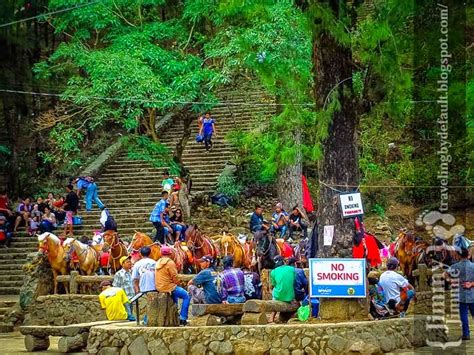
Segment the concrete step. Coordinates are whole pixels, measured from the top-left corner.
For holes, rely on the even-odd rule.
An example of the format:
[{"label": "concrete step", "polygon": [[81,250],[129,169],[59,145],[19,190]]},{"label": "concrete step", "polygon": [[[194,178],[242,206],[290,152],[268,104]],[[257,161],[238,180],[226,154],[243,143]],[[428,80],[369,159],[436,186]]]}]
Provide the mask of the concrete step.
[{"label": "concrete step", "polygon": [[10,253],[6,254],[0,254],[0,260],[9,260],[13,259],[18,260],[26,260],[26,253]]},{"label": "concrete step", "polygon": [[2,316],[9,312],[12,309],[9,307],[0,307],[0,316]]},{"label": "concrete step", "polygon": [[10,263],[6,264],[0,263],[0,272],[8,272],[20,270],[23,272],[23,264],[25,263],[13,264],[15,263]]},{"label": "concrete step", "polygon": [[4,288],[11,287],[21,287],[23,284],[23,280],[21,279],[22,280],[10,281],[0,281],[0,290]]},{"label": "concrete step", "polygon": [[1,287],[0,288],[0,295],[16,295],[20,293],[21,286],[3,286]]},{"label": "concrete step", "polygon": [[24,275],[13,275],[9,273],[8,275],[0,275],[0,283],[3,282],[13,281],[15,282],[19,281],[23,281]]},{"label": "concrete step", "polygon": [[0,307],[3,308],[8,308],[8,309],[14,306],[17,302],[16,300],[6,300],[4,301],[0,301]]},{"label": "concrete step", "polygon": [[38,246],[24,247],[19,247],[13,242],[12,242],[9,248],[0,248],[0,255],[4,254],[17,253],[24,253],[25,255],[31,252],[37,251],[38,250]]}]

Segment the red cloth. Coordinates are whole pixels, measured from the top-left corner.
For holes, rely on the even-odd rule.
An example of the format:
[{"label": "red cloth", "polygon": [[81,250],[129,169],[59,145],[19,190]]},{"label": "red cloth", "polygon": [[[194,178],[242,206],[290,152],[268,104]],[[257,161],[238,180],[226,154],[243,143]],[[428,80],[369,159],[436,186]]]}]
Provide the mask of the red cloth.
[{"label": "red cloth", "polygon": [[[378,245],[375,239],[375,237],[365,232],[363,241],[357,246],[353,245],[353,258],[366,258],[371,267],[376,267],[382,263],[379,250]],[[367,253],[365,252],[367,248]]]},{"label": "red cloth", "polygon": [[0,197],[0,210],[8,210],[8,207],[9,201],[7,197]]},{"label": "red cloth", "polygon": [[314,211],[314,207],[311,198],[307,183],[306,177],[303,174],[302,176],[302,180],[303,200],[303,206],[307,213],[310,213]]},{"label": "red cloth", "polygon": [[283,243],[283,247],[281,251],[281,256],[286,259],[292,257],[293,255],[293,250],[289,244],[285,242]]},{"label": "red cloth", "polygon": [[109,260],[109,253],[107,252],[102,252],[100,256],[100,264],[103,268],[104,267],[108,266]]}]

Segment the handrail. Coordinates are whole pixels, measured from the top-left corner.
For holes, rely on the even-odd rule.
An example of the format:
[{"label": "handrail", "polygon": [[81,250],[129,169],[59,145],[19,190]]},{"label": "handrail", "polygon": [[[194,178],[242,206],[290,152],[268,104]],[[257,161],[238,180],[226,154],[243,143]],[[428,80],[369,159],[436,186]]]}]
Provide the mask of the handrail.
[{"label": "handrail", "polygon": [[140,324],[140,317],[139,300],[140,298],[150,292],[159,292],[156,290],[150,290],[148,291],[140,292],[130,299],[130,304],[131,302],[132,306],[135,301],[136,309],[136,320],[138,327]]}]

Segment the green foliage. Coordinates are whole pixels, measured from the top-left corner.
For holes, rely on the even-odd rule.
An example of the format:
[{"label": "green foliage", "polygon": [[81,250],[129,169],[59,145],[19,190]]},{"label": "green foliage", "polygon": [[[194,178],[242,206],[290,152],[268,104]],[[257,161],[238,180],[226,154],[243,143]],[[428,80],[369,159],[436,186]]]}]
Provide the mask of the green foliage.
[{"label": "green foliage", "polygon": [[222,193],[230,197],[234,203],[238,202],[239,196],[243,190],[243,186],[238,182],[235,176],[226,174],[221,174],[218,179],[217,192]]},{"label": "green foliage", "polygon": [[385,210],[379,203],[375,204],[371,211],[372,212],[379,216],[381,218],[385,218]]},{"label": "green foliage", "polygon": [[180,170],[178,164],[172,160],[171,153],[167,147],[161,143],[153,142],[149,137],[138,135],[131,135],[126,137],[122,138],[122,144],[127,147],[128,155],[130,159],[147,161],[153,166],[157,168],[167,167],[171,175],[179,175]]}]

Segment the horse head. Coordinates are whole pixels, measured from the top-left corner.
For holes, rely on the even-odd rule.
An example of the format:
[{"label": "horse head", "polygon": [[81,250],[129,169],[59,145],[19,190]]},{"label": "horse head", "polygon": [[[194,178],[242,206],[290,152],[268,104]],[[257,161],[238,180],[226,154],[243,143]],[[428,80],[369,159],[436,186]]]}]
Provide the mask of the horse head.
[{"label": "horse head", "polygon": [[68,238],[64,241],[63,245],[64,251],[65,252],[64,256],[64,260],[69,262],[72,258],[72,254],[74,251],[74,246],[75,240],[72,238]]},{"label": "horse head", "polygon": [[38,241],[39,245],[38,251],[44,256],[46,256],[48,253],[49,249],[48,242],[48,238],[50,233],[46,232],[45,233],[38,235]]},{"label": "horse head", "polygon": [[270,248],[271,244],[271,237],[269,233],[265,231],[256,231],[254,235],[254,241],[255,245],[256,253],[258,257],[261,257],[267,254]]},{"label": "horse head", "polygon": [[103,233],[103,235],[104,245],[102,251],[107,252],[111,249],[112,249],[119,244],[118,233],[114,231],[110,230],[109,230]]},{"label": "horse head", "polygon": [[226,234],[222,236],[220,240],[220,243],[224,251],[223,255],[232,255],[233,253],[234,248],[233,243],[235,242],[234,237],[230,234]]}]

